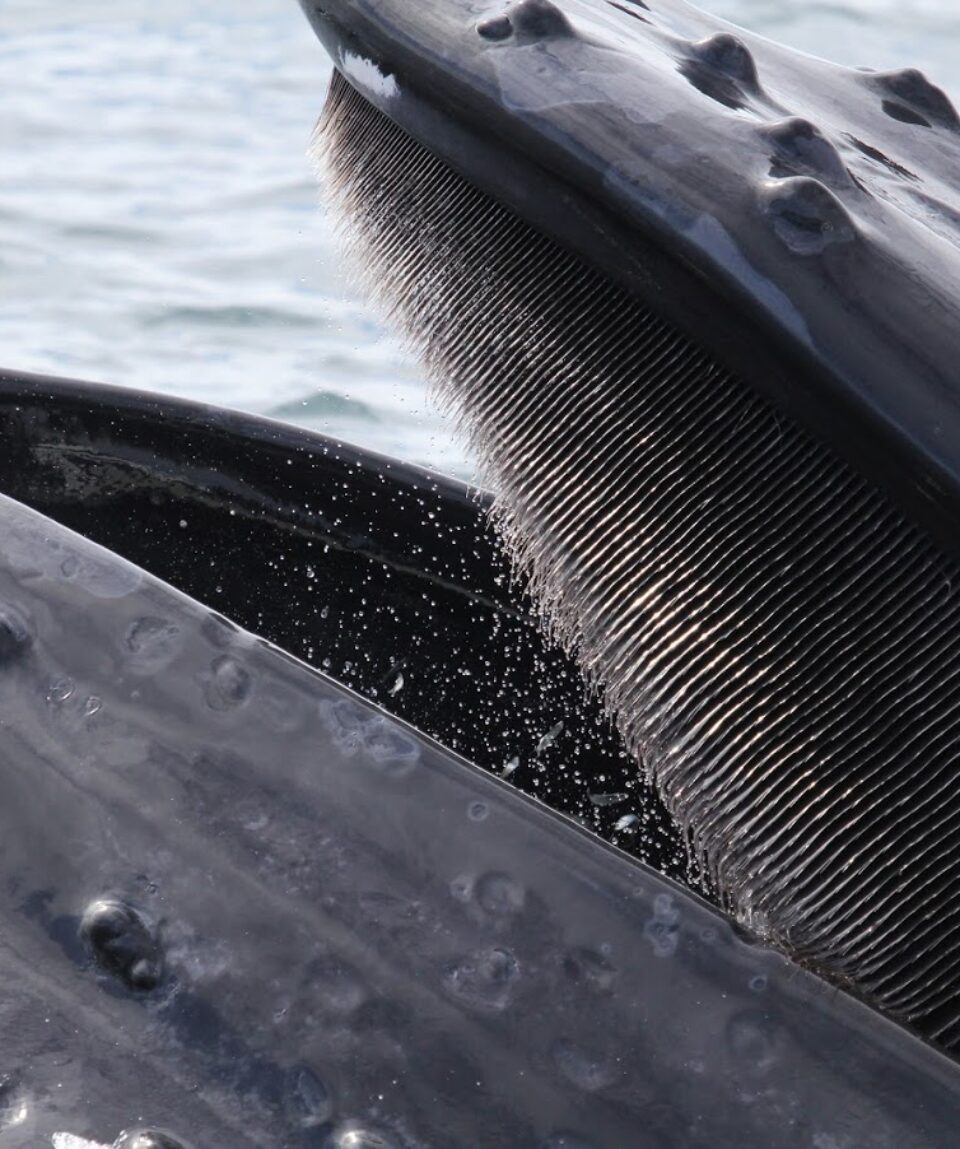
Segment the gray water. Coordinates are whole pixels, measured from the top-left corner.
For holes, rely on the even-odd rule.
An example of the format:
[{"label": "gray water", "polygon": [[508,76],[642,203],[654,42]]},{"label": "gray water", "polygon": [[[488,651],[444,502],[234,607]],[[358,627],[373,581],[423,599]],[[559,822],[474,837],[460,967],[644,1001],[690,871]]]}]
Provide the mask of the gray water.
[{"label": "gray water", "polygon": [[[291,420],[372,448],[469,476],[472,464],[426,396],[417,367],[384,331],[340,270],[331,222],[324,213],[305,151],[329,76],[326,59],[294,0],[164,0],[161,4],[130,0],[0,0],[0,365],[160,390]],[[709,0],[701,6],[773,38],[846,64],[916,65],[956,95],[960,89],[960,4],[955,0]]]}]

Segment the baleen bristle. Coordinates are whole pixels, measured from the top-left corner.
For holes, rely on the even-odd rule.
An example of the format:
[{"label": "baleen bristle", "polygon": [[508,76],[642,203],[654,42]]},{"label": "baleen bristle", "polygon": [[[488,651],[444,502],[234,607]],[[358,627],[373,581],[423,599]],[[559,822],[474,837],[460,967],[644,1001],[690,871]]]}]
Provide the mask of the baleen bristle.
[{"label": "baleen bristle", "polygon": [[645,765],[727,906],[760,934],[948,1046],[960,1042],[960,612],[958,569],[882,493],[639,302],[480,191],[395,125],[337,75],[320,126],[317,148],[372,293],[417,349],[439,393],[455,408],[485,478],[497,491],[496,523],[549,626],[576,655],[637,759]]}]

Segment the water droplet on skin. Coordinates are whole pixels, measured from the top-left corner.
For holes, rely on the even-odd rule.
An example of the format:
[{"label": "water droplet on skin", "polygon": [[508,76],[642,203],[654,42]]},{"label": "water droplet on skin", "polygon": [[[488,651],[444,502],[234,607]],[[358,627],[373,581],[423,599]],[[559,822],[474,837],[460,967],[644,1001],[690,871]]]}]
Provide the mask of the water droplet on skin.
[{"label": "water droplet on skin", "polygon": [[756,975],[749,980],[749,988],[756,993],[762,993],[767,989],[768,980],[765,975]]},{"label": "water droplet on skin", "polygon": [[470,820],[477,822],[483,821],[488,817],[489,809],[485,803],[477,801],[469,804],[468,809],[468,816]]},{"label": "water droplet on skin", "polygon": [[102,970],[116,976],[128,989],[148,993],[159,985],[163,970],[162,955],[158,944],[141,915],[131,906],[117,898],[101,898],[90,904],[81,918],[80,933]]},{"label": "water droplet on skin", "polygon": [[98,713],[102,708],[102,701],[99,697],[91,696],[86,701],[83,712],[86,717],[91,717]]},{"label": "water droplet on skin", "polygon": [[399,1140],[383,1128],[354,1121],[349,1121],[339,1126],[334,1131],[329,1143],[331,1149],[402,1149]]},{"label": "water droplet on skin", "polygon": [[73,694],[75,690],[75,683],[68,677],[61,677],[52,680],[49,684],[47,689],[46,696],[47,701],[54,704],[61,704],[67,701]]}]

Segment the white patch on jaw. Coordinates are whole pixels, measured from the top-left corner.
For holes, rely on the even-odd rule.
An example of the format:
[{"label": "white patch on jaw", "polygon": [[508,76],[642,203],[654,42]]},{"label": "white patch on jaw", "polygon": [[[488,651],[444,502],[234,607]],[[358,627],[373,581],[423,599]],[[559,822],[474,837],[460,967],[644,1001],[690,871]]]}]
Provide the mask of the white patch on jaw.
[{"label": "white patch on jaw", "polygon": [[109,1146],[99,1143],[64,1132],[59,1132],[52,1135],[52,1141],[53,1149],[110,1149]]},{"label": "white patch on jaw", "polygon": [[400,93],[395,77],[384,74],[375,63],[354,53],[347,51],[342,54],[340,67],[345,77],[361,90],[380,98],[392,98]]}]

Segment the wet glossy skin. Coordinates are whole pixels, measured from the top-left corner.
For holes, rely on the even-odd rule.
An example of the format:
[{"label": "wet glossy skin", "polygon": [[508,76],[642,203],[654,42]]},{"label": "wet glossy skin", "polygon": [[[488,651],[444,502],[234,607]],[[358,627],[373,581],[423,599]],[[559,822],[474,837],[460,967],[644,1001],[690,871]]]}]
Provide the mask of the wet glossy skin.
[{"label": "wet glossy skin", "polygon": [[1,499],[4,548],[0,557],[0,1009],[5,1033],[0,1136],[9,1149],[100,1147],[249,1146],[409,1149],[438,1145],[569,1147],[843,1144],[847,1129],[875,1147],[951,1145],[960,1089],[954,1064],[772,952],[744,942],[706,905],[439,748],[331,682],[101,549],[10,500]]},{"label": "wet glossy skin", "polygon": [[960,120],[946,96],[916,72],[874,73],[843,68],[800,55],[711,18],[680,1],[530,0],[509,7],[473,0],[412,6],[401,0],[302,0],[304,8],[343,72],[371,102],[489,193],[621,282],[801,421],[955,548],[954,513],[960,484],[960,412],[954,367],[960,355]]},{"label": "wet glossy skin", "polygon": [[[69,1135],[120,1149],[231,1144],[407,1149],[443,1144],[592,1149],[653,1146],[952,1146],[960,1095],[955,1065],[775,954],[739,940],[720,916],[663,879],[613,853],[327,681],[131,567],[5,500],[0,579],[0,923],[0,999],[10,1068],[0,1080],[0,1136],[15,1149]],[[530,0],[503,13],[488,5],[460,5],[477,52],[528,52],[477,63],[509,122],[535,126],[523,145],[584,198],[552,202],[541,221],[650,291],[645,261],[658,243],[685,257],[660,283],[705,282],[686,319],[736,358],[708,304],[726,283],[766,355],[827,363],[818,384],[835,417],[871,362],[888,382],[906,363],[898,326],[912,321],[916,394],[936,396],[947,360],[936,308],[950,305],[929,283],[950,283],[952,256],[923,234],[888,251],[867,226],[881,195],[859,217],[844,179],[868,161],[907,181],[908,157],[860,136],[859,160],[826,129],[795,121],[787,64],[770,80],[768,49],[708,38],[688,9],[638,4],[553,7]],[[676,124],[649,118],[656,86],[616,105],[601,89],[616,69],[596,68],[600,108],[628,107],[673,158],[677,184],[657,185],[648,168],[622,168],[620,181],[583,181],[624,123],[590,137],[591,155],[569,130],[578,107],[544,94],[532,62],[565,77],[571,51],[582,65],[612,57],[601,42],[611,20],[644,29],[655,19],[656,68],[691,99]],[[952,136],[950,113],[924,86],[903,78],[856,80],[894,126]],[[743,155],[705,127],[703,153],[679,145],[715,105],[729,139],[762,139],[767,175],[744,178]],[[599,241],[616,196],[644,219],[643,248]],[[401,66],[387,80],[342,54],[341,64],[383,101],[405,92]],[[450,93],[468,71],[447,44],[408,78],[447,77]],[[744,184],[717,241],[717,210],[684,214],[698,196],[734,188]],[[401,1],[349,6],[333,1],[323,10],[366,19],[403,18]],[[446,138],[467,167],[476,139],[449,128]],[[850,289],[875,271],[878,297],[861,307]],[[523,195],[525,160],[506,170],[512,196]],[[843,289],[848,349],[830,318]],[[403,97],[412,121],[428,128],[426,103]],[[905,306],[879,323],[877,309],[894,296]],[[481,107],[461,86],[459,113]],[[704,153],[711,178],[691,178]],[[354,57],[373,40],[350,42]]]},{"label": "wet glossy skin", "polygon": [[[272,421],[141,392],[0,371],[0,490],[99,543],[313,665],[495,774],[506,771],[512,784],[595,830],[662,872],[682,879],[688,868],[680,835],[585,688],[574,663],[542,635],[486,519],[489,497],[451,479]],[[596,805],[598,794],[622,793],[624,802]],[[630,823],[626,835],[615,831],[624,815]]]}]

